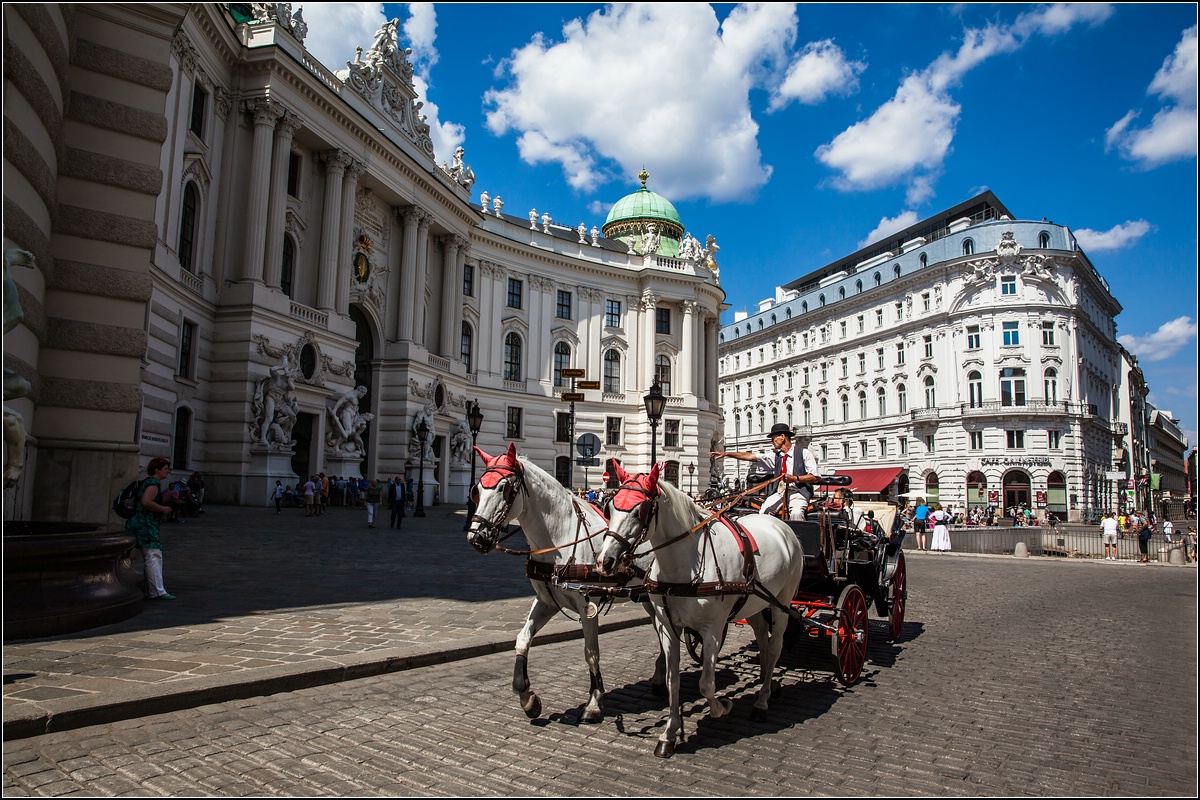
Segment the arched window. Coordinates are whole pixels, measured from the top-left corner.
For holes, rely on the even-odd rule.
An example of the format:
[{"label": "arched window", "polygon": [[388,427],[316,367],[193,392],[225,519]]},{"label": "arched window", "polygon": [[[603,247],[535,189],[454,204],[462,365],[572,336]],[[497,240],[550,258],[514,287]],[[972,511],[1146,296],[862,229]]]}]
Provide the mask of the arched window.
[{"label": "arched window", "polygon": [[967,487],[967,503],[969,508],[980,507],[985,507],[988,505],[987,498],[987,484],[985,474],[976,470],[968,474],[966,483]]},{"label": "arched window", "polygon": [[824,294],[819,295],[819,305],[823,307],[826,305],[826,298]]},{"label": "arched window", "polygon": [[671,363],[669,358],[665,355],[658,355],[655,360],[655,376],[660,386],[664,396],[669,396],[672,394],[671,389]]},{"label": "arched window", "polygon": [[1045,401],[1048,404],[1054,404],[1058,402],[1057,391],[1057,370],[1054,368],[1049,368],[1045,370],[1044,379]]},{"label": "arched window", "polygon": [[734,435],[736,439],[741,437],[741,415],[734,415]]},{"label": "arched window", "polygon": [[291,237],[285,234],[283,243],[282,252],[280,280],[280,288],[289,298],[294,299],[295,257],[295,244]]},{"label": "arched window", "polygon": [[1055,513],[1065,518],[1067,510],[1067,486],[1065,477],[1061,472],[1053,471],[1047,477],[1047,511]]},{"label": "arched window", "polygon": [[504,380],[517,381],[522,380],[522,341],[519,335],[513,331],[506,335],[504,345]]},{"label": "arched window", "polygon": [[760,410],[758,414],[758,423],[759,433],[765,433],[766,429],[765,424],[765,412]]},{"label": "arched window", "polygon": [[185,186],[180,221],[180,226],[177,250],[180,266],[189,273],[195,273],[194,259],[198,209],[198,194],[193,183],[189,181]]},{"label": "arched window", "polygon": [[936,401],[935,382],[933,376],[927,376],[924,381],[925,403],[925,407],[931,409],[936,407]]},{"label": "arched window", "polygon": [[980,372],[976,371],[971,371],[968,376],[969,404],[969,408],[977,408],[982,406],[982,377]]},{"label": "arched window", "polygon": [[856,293],[863,293],[863,284],[861,279],[856,281]]},{"label": "arched window", "polygon": [[843,394],[840,398],[842,419],[847,422],[850,421],[849,412],[849,399],[847,395]]},{"label": "arched window", "polygon": [[461,328],[460,358],[463,363],[468,374],[473,372],[472,356],[473,350],[473,332],[471,327],[468,322],[463,321]]},{"label": "arched window", "polygon": [[758,321],[758,326],[760,330],[762,330],[764,326],[764,322],[761,318]]},{"label": "arched window", "polygon": [[886,391],[883,387],[879,387],[877,391],[877,395],[878,413],[881,418],[887,414],[886,405]]},{"label": "arched window", "polygon": [[874,272],[874,283],[877,287],[881,285],[882,281],[882,277],[880,272]]},{"label": "arched window", "polygon": [[791,319],[792,315],[792,309],[789,307],[786,311],[786,317],[787,319]]},{"label": "arched window", "polygon": [[898,385],[896,390],[897,394],[898,412],[903,414],[907,412],[907,403],[906,386],[903,384]]},{"label": "arched window", "polygon": [[787,423],[790,427],[794,427],[794,412],[793,405],[790,403],[786,405],[786,409]]},{"label": "arched window", "polygon": [[865,391],[860,391],[858,394],[860,419],[867,419],[868,415],[867,402],[867,396]]},{"label": "arched window", "polygon": [[812,425],[811,410],[811,406],[810,401],[806,399],[802,403],[802,417],[804,426],[809,427]]},{"label": "arched window", "polygon": [[893,267],[894,278],[898,279],[901,275],[901,265],[897,262]]},{"label": "arched window", "polygon": [[621,390],[621,362],[619,352],[615,349],[610,349],[605,352],[603,362],[604,393],[619,393]]},{"label": "arched window", "polygon": [[921,268],[927,267],[928,262],[928,258],[927,254],[923,253],[920,256],[919,260]]},{"label": "arched window", "polygon": [[808,311],[808,306],[807,301],[803,301],[802,304],[802,313],[807,313]]},{"label": "arched window", "polygon": [[176,410],[175,418],[172,466],[177,471],[188,469],[188,457],[190,448],[192,411],[185,407],[181,407]]},{"label": "arched window", "polygon": [[555,344],[554,352],[553,375],[553,385],[561,388],[564,384],[564,379],[562,375],[562,370],[570,368],[571,347],[565,342],[561,341]]},{"label": "arched window", "polygon": [[926,504],[931,507],[938,503],[940,495],[939,482],[938,475],[932,472],[927,475],[925,483],[925,496]]},{"label": "arched window", "polygon": [[822,424],[828,424],[829,420],[828,413],[828,404],[826,399],[822,398],[820,401],[821,421]]},{"label": "arched window", "polygon": [[1044,231],[1039,233],[1038,242],[1039,249],[1049,249],[1050,245],[1050,237],[1048,232]]},{"label": "arched window", "polygon": [[974,248],[974,243],[972,239],[964,239],[962,247],[962,252],[964,256],[973,255],[975,251]]},{"label": "arched window", "polygon": [[839,287],[839,299],[840,299],[844,300],[846,295],[845,288],[843,287]]}]

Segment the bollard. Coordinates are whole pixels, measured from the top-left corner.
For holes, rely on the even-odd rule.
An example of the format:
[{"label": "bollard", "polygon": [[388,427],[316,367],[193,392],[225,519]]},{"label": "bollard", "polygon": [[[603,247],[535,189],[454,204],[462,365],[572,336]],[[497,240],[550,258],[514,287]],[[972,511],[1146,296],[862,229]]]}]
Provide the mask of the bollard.
[{"label": "bollard", "polygon": [[1014,557],[1029,557],[1030,554],[1024,541],[1019,541],[1015,544],[1014,553]]},{"label": "bollard", "polygon": [[1171,547],[1169,554],[1169,563],[1173,565],[1183,565],[1187,563],[1187,559],[1183,547]]}]

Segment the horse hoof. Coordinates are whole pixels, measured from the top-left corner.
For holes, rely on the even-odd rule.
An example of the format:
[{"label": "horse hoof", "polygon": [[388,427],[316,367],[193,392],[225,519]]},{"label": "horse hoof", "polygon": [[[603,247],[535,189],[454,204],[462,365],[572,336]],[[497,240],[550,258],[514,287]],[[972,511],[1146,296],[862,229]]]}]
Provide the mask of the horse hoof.
[{"label": "horse hoof", "polygon": [[661,758],[669,758],[673,756],[675,752],[675,746],[673,741],[660,741],[657,744],[655,750],[655,756]]},{"label": "horse hoof", "polygon": [[530,693],[528,697],[522,699],[522,708],[527,717],[534,720],[540,716],[542,709],[542,705],[539,697],[534,693]]},{"label": "horse hoof", "polygon": [[750,721],[757,722],[765,721],[767,717],[767,713],[766,709],[761,709],[756,706],[751,709],[749,717]]},{"label": "horse hoof", "polygon": [[603,712],[587,710],[583,714],[580,719],[580,724],[596,724],[601,722],[603,718]]},{"label": "horse hoof", "polygon": [[665,684],[651,684],[651,689],[652,695],[659,697],[664,697],[669,695],[669,691],[667,685]]}]

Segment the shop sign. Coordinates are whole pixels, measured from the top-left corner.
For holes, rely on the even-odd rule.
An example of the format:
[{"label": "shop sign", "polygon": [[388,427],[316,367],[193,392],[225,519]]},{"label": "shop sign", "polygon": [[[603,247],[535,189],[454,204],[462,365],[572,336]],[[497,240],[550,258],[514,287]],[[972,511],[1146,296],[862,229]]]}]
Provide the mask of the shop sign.
[{"label": "shop sign", "polygon": [[1025,457],[986,457],[981,459],[981,466],[1008,466],[1035,467],[1039,466],[1052,467],[1051,459],[1047,456],[1027,456]]}]

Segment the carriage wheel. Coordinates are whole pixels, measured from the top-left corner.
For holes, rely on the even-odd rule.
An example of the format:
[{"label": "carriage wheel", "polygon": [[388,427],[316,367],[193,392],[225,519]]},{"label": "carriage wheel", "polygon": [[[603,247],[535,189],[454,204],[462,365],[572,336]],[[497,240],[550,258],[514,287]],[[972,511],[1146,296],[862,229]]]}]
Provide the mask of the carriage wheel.
[{"label": "carriage wheel", "polygon": [[845,686],[852,686],[859,679],[866,658],[869,624],[867,603],[864,594],[857,585],[849,585],[842,592],[838,600],[839,613],[837,622],[838,630],[832,637],[832,649],[836,662],[836,677]]},{"label": "carriage wheel", "polygon": [[907,591],[905,558],[903,552],[897,552],[896,556],[897,560],[891,580],[891,599],[889,612],[890,630],[890,639],[894,642],[899,641],[902,635]]},{"label": "carriage wheel", "polygon": [[[684,628],[684,640],[687,651],[694,664],[703,665],[703,640],[699,633],[689,628]],[[723,647],[728,626],[722,630],[718,651]]]}]

